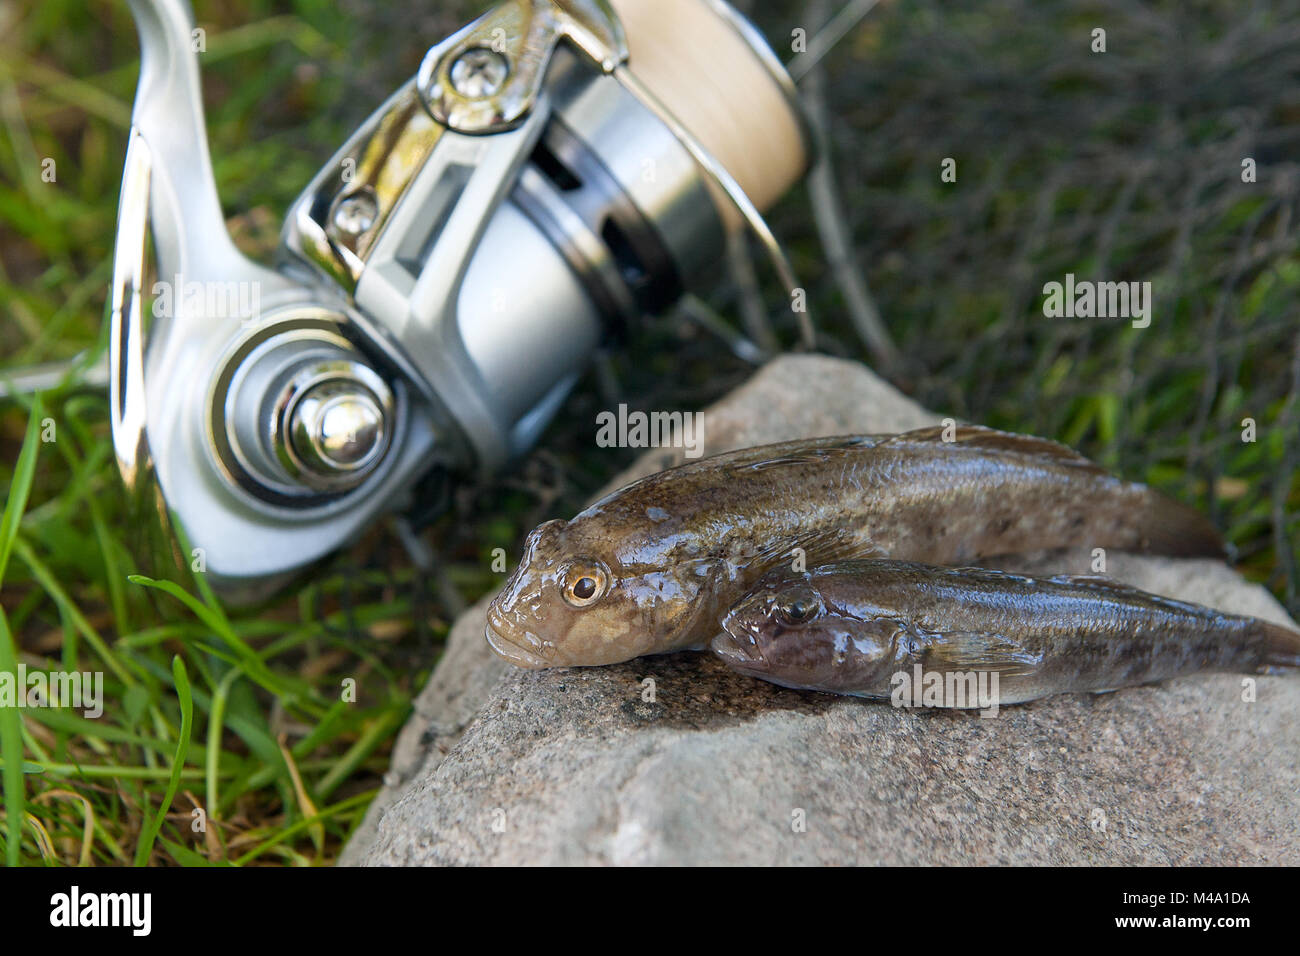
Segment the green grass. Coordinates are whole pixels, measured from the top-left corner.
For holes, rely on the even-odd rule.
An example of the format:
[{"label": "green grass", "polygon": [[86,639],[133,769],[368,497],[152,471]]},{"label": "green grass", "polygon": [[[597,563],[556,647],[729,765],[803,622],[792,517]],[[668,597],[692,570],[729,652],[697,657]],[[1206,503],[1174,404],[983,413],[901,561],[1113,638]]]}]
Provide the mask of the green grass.
[{"label": "green grass", "polygon": [[[1300,275],[1296,199],[1284,183],[1300,138],[1300,105],[1290,92],[1296,54],[1269,45],[1296,27],[1295,15],[1263,12],[1236,34],[1237,4],[1145,4],[1146,20],[1111,5],[995,0],[968,8],[895,0],[851,35],[826,64],[832,155],[861,265],[905,363],[889,375],[922,403],[969,419],[1064,440],[1129,477],[1143,479],[1207,510],[1238,548],[1240,568],[1300,612],[1295,573],[1300,532]],[[516,556],[523,534],[543,519],[570,514],[635,454],[592,447],[594,413],[623,400],[644,408],[696,408],[718,397],[753,371],[701,324],[676,315],[643,322],[576,392],[538,450],[497,484],[459,490],[453,512],[425,533],[438,562],[431,576],[419,572],[385,523],[288,592],[254,608],[223,607],[204,580],[135,545],[135,519],[117,479],[104,396],[56,388],[37,403],[0,406],[0,482],[7,490],[0,540],[0,671],[32,668],[103,672],[105,713],[93,721],[72,710],[0,708],[4,801],[0,836],[7,861],[41,865],[318,865],[332,862],[383,780],[395,734],[436,662],[457,610],[500,584],[489,565],[494,547]],[[136,76],[136,41],[126,6],[115,0],[23,0],[0,41],[0,370],[100,348],[121,162]],[[223,202],[238,240],[250,254],[269,254],[285,207],[355,125],[417,67],[422,51],[482,5],[247,0],[234,11],[200,2],[209,133]],[[1043,319],[1037,289],[1067,272],[1154,282],[1161,300],[1153,329]],[[810,291],[822,350],[865,359],[816,239],[806,195],[798,190],[771,215]],[[769,38],[816,27],[803,3],[762,4],[757,19]],[[1114,56],[1090,60],[1071,36],[1104,15]],[[739,313],[737,284],[725,281],[707,292],[708,304],[729,322]],[[1244,149],[1260,156],[1260,189],[1243,189],[1232,168]],[[798,339],[794,321],[772,306],[773,333],[789,347]],[[959,183],[941,184],[936,172],[942,156],[959,158]],[[1259,442],[1243,445],[1238,422],[1248,414],[1259,422]],[[56,161],[57,182],[41,181],[43,158]]]},{"label": "green grass", "polygon": [[[403,673],[377,664],[375,643],[341,629],[337,613],[314,611],[329,606],[332,581],[300,593],[292,604],[230,620],[197,574],[192,593],[169,581],[131,574],[115,611],[108,584],[130,562],[106,528],[78,536],[65,511],[78,509],[75,492],[66,506],[58,495],[22,515],[28,488],[37,499],[49,475],[50,449],[76,441],[70,434],[46,445],[40,438],[44,413],[35,406],[0,526],[0,569],[8,562],[0,624],[0,671],[14,672],[19,656],[31,667],[105,671],[105,714],[96,721],[63,709],[0,709],[0,737],[4,744],[6,851],[9,860],[120,863],[268,860],[314,862],[330,858],[368,800],[385,759],[382,749],[408,712],[411,691],[428,666]],[[356,622],[391,641],[395,631],[409,631],[409,602],[367,607]],[[356,705],[340,700],[341,673],[355,678],[360,688]],[[203,807],[205,830],[192,830],[194,807]],[[76,794],[81,800],[39,800],[39,794]],[[10,632],[34,637],[17,653]],[[307,849],[291,846],[292,835],[307,832]],[[83,547],[87,539],[108,545],[105,554]],[[116,625],[125,619],[141,623],[129,632]],[[347,797],[324,805],[341,788]],[[192,669],[199,683],[192,690],[187,675]]]}]

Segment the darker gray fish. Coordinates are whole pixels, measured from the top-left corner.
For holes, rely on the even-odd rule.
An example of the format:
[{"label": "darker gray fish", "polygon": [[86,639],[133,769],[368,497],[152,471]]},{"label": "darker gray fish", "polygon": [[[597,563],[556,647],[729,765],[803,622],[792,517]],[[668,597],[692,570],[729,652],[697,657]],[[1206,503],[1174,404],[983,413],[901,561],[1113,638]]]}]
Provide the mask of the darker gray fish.
[{"label": "darker gray fish", "polygon": [[[766,577],[727,613],[711,649],[734,670],[785,686],[888,699],[923,676],[940,675],[946,687],[963,686],[947,675],[997,675],[998,703],[1009,704],[1066,692],[1109,690],[1207,670],[1256,673],[1271,668],[1300,668],[1300,633],[1273,624],[1151,594],[1098,577],[1028,577],[980,568],[947,568],[904,562],[865,560],[828,565],[800,575],[776,572]],[[965,703],[944,698],[927,704],[941,706],[983,706],[967,697]]]}]

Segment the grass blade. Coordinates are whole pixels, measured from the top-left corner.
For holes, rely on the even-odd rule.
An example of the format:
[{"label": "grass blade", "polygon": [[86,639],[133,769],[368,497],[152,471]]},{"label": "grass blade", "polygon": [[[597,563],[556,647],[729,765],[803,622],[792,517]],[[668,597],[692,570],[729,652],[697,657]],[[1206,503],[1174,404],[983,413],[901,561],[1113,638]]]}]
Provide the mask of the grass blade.
[{"label": "grass blade", "polygon": [[310,695],[310,689],[298,682],[299,687],[289,680],[280,678],[270,670],[257,652],[237,635],[223,615],[196,598],[182,587],[169,580],[155,579],[139,574],[128,575],[129,582],[163,591],[181,602],[207,627],[234,652],[248,676],[269,691],[283,698],[294,700]]},{"label": "grass blade", "polygon": [[156,837],[161,828],[179,785],[190,740],[193,712],[191,689],[182,659],[178,654],[173,659],[173,673],[177,692],[181,707],[182,721],[177,744],[177,748],[164,798],[152,823],[142,835],[135,854],[135,866],[143,866],[149,858]]},{"label": "grass blade", "polygon": [[15,468],[3,515],[0,519],[0,583],[2,583],[33,481],[40,443],[39,433],[43,416],[43,406],[39,394],[34,399],[24,441]]},{"label": "grass blade", "polygon": [[[23,752],[21,716],[15,702],[11,705],[0,705],[0,750],[15,757],[4,762],[3,775],[4,802],[7,824],[6,865],[15,868],[18,864],[23,819],[25,815],[25,786],[23,775],[27,764],[17,757]],[[4,611],[0,607],[0,671],[16,675],[17,671],[15,650]],[[15,693],[23,692],[23,688],[15,688]]]},{"label": "grass blade", "polygon": [[[3,773],[4,802],[7,822],[6,860],[9,867],[18,866],[22,826],[26,811],[22,732],[22,719],[15,699],[10,706],[0,705],[0,749],[13,756],[5,762]],[[33,402],[26,435],[15,469],[3,516],[0,520],[0,584],[3,578],[33,482],[39,446],[39,431],[44,409],[38,393]],[[17,673],[17,652],[4,611],[0,607],[0,671],[12,675],[15,682]],[[26,689],[15,687],[15,694],[24,693]]]}]

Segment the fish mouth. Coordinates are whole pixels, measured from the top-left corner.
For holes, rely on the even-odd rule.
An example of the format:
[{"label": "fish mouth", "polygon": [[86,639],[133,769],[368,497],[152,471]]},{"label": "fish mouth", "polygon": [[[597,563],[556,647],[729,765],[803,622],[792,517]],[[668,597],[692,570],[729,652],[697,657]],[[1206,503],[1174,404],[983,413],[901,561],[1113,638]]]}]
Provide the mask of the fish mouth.
[{"label": "fish mouth", "polygon": [[527,669],[540,669],[552,666],[551,664],[535,652],[505,637],[499,622],[494,624],[493,615],[489,614],[485,629],[486,640],[496,654],[516,666]]}]

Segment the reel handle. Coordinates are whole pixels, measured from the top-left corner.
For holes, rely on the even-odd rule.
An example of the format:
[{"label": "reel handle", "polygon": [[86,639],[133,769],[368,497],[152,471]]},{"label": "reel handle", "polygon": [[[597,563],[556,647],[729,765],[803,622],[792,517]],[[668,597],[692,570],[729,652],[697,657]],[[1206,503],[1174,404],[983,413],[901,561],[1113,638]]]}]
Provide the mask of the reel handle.
[{"label": "reel handle", "polygon": [[[158,279],[171,286],[172,299],[179,299],[187,283],[251,284],[268,300],[302,290],[280,273],[255,263],[238,251],[227,229],[216,188],[206,132],[193,17],[188,0],[129,0],[141,43],[141,65],[120,194],[112,280],[108,299],[110,400],[115,450],[126,485],[133,487],[141,470],[151,467],[146,436],[150,407],[178,403],[161,394],[145,372],[149,350],[171,353],[167,362],[197,364],[198,341],[221,333],[201,316],[188,315],[178,308],[148,328],[144,313],[146,250],[151,237]],[[256,314],[221,316],[238,321],[255,320]]]},{"label": "reel handle", "polygon": [[255,265],[238,252],[226,228],[215,183],[205,125],[193,15],[188,0],[129,0],[141,43],[141,70],[132,117],[133,140],[141,141],[149,172],[150,223],[160,276],[179,274],[198,280],[209,278],[227,280],[233,272],[251,269]]}]

